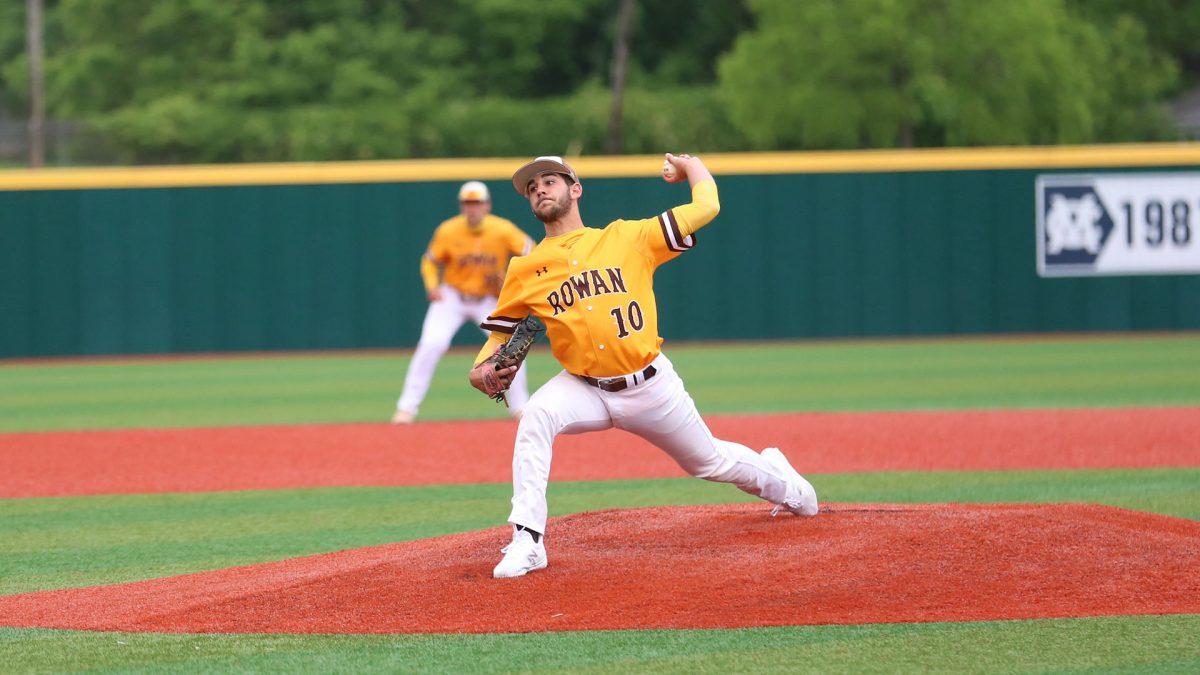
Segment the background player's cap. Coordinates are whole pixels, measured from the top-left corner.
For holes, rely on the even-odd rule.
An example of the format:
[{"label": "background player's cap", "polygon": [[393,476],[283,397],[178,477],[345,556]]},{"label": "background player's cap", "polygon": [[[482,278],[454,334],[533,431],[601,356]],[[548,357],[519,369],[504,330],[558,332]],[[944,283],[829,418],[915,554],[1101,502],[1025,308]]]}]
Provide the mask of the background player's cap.
[{"label": "background player's cap", "polygon": [[522,166],[513,174],[513,186],[518,194],[525,196],[529,181],[541,173],[550,172],[567,175],[574,182],[579,183],[577,175],[573,169],[559,156],[541,156]]},{"label": "background player's cap", "polygon": [[474,201],[483,202],[490,202],[490,194],[488,188],[483,182],[477,181],[470,181],[463,184],[460,189],[458,197],[460,202],[470,202]]}]

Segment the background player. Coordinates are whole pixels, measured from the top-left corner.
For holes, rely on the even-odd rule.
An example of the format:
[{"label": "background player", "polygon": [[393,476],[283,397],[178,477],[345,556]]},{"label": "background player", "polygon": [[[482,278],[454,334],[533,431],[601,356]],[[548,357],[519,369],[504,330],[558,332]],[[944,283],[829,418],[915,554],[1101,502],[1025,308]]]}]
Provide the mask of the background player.
[{"label": "background player", "polygon": [[[439,360],[448,348],[454,335],[464,322],[482,323],[494,307],[510,257],[527,254],[534,242],[510,221],[491,214],[490,194],[486,185],[478,180],[464,183],[459,192],[460,214],[439,224],[421,261],[421,273],[430,304],[425,317],[419,342],[409,365],[404,385],[392,422],[405,425],[414,421],[425,396]],[[517,418],[529,398],[524,367],[516,373],[507,397],[510,414]]]},{"label": "background player", "polygon": [[472,385],[490,395],[507,384],[516,369],[496,370],[488,360],[521,318],[533,313],[545,323],[553,354],[565,369],[534,393],[519,424],[514,450],[512,511],[513,539],[493,573],[496,578],[519,576],[548,565],[544,541],[547,513],[546,493],[554,439],[560,433],[579,433],[616,427],[641,436],[668,453],[689,475],[730,484],[799,515],[816,516],[818,507],[815,490],[775,447],[760,453],[740,444],[714,438],[661,347],[652,281],[656,267],[695,246],[695,232],[714,218],[719,210],[718,191],[710,173],[698,158],[668,155],[663,177],[670,182],[690,181],[693,201],[646,220],[616,220],[603,229],[584,227],[577,206],[583,190],[575,172],[559,157],[540,157],[520,168],[513,177],[514,189],[527,197],[534,213],[545,225],[546,236],[529,255],[511,260],[496,310],[481,327],[493,331],[469,376]]}]

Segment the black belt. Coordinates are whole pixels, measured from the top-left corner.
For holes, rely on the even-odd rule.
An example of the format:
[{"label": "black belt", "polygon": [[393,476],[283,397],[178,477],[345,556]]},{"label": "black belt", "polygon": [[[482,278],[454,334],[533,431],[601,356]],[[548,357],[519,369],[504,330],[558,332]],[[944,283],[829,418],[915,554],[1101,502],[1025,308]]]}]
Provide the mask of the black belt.
[{"label": "black belt", "polygon": [[[659,371],[652,365],[645,368],[643,371],[627,376],[612,378],[602,378],[598,379],[586,376],[579,376],[583,381],[604,391],[611,392],[619,392],[631,386],[635,386],[651,379]],[[628,382],[630,378],[634,379],[632,385]]]}]

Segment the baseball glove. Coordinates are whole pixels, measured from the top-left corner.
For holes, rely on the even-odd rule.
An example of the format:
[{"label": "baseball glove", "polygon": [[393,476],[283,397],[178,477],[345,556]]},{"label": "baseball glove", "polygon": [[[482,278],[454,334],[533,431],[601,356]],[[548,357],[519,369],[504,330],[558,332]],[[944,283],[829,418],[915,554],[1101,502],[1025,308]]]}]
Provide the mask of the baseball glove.
[{"label": "baseball glove", "polygon": [[[544,329],[533,317],[527,317],[515,325],[514,331],[508,341],[499,347],[496,353],[484,361],[493,365],[493,370],[499,370],[514,366],[520,367],[538,336]],[[505,394],[506,388],[492,395],[493,399],[508,406]]]}]

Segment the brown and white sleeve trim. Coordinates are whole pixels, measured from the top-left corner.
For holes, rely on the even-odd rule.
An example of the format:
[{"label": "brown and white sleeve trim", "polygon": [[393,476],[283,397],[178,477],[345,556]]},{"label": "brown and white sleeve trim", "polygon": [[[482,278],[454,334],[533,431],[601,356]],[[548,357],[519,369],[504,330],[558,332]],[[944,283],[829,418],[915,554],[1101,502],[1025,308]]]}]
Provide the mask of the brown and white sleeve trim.
[{"label": "brown and white sleeve trim", "polygon": [[695,245],[696,238],[694,234],[683,236],[680,230],[674,214],[672,210],[667,210],[658,216],[659,223],[663,233],[664,238],[669,249],[676,252],[681,252],[691,248]]},{"label": "brown and white sleeve trim", "polygon": [[480,324],[481,329],[508,334],[513,334],[516,324],[522,320],[520,319],[500,316],[488,316],[484,322]]}]

